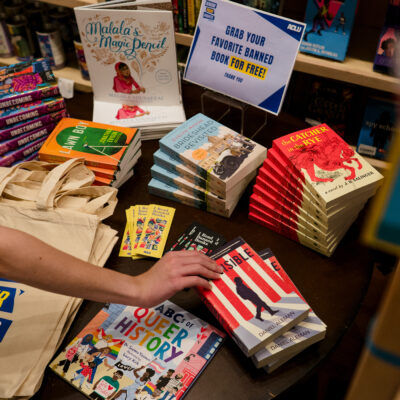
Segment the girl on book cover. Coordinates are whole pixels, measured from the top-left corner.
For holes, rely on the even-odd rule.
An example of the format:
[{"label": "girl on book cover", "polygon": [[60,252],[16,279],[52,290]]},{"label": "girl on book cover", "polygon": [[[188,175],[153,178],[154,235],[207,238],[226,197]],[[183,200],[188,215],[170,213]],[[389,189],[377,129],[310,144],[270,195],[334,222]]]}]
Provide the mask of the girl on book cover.
[{"label": "girl on book cover", "polygon": [[[114,78],[113,86],[113,90],[118,93],[137,94],[141,92],[145,93],[145,88],[139,86],[137,82],[132,78],[130,70],[127,64],[119,62],[115,64],[116,75]],[[136,88],[133,91],[133,85]]]},{"label": "girl on book cover", "polygon": [[120,120],[121,119],[125,119],[138,117],[144,115],[148,115],[150,111],[146,111],[136,105],[129,105],[123,104],[121,108],[117,111],[116,119]]}]

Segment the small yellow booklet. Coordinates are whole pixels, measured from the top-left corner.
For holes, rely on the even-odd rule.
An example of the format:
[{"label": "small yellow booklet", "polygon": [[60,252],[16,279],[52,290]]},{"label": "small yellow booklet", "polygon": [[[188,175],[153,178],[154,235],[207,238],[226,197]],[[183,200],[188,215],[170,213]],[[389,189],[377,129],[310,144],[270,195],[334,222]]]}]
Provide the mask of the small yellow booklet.
[{"label": "small yellow booklet", "polygon": [[130,209],[126,209],[128,210],[125,210],[127,221],[124,232],[121,244],[119,255],[121,257],[131,257],[132,255],[132,248],[133,250],[132,242],[131,237],[132,239],[132,231],[129,223],[129,219]]},{"label": "small yellow booklet", "polygon": [[133,220],[132,235],[132,259],[136,259],[143,258],[143,255],[137,254],[137,250],[140,238],[142,234],[143,230],[147,217],[149,209],[149,205],[134,205],[133,210],[134,208],[132,222]]},{"label": "small yellow booklet", "polygon": [[175,208],[162,206],[155,204],[150,204],[146,221],[144,225],[143,231],[138,242],[138,246],[134,249],[134,253],[161,259],[175,212]]}]

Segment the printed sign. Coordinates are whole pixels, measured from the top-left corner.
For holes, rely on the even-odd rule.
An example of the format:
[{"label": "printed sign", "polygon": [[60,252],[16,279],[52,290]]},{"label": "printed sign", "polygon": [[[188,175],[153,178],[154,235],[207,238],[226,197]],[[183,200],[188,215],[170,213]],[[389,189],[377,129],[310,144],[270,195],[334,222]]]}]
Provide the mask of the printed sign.
[{"label": "printed sign", "polygon": [[248,103],[277,115],[280,111],[305,28],[305,24],[238,4],[219,0],[213,1],[207,0],[203,2],[187,63],[184,79],[190,81]]}]

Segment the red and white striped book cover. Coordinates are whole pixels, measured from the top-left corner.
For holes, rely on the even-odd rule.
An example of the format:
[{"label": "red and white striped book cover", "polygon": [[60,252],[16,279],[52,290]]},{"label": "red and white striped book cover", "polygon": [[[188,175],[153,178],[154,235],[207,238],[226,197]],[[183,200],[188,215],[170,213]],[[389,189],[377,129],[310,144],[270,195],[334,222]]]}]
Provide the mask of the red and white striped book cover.
[{"label": "red and white striped book cover", "polygon": [[211,281],[212,289],[206,290],[198,287],[198,292],[206,305],[242,350],[245,355],[249,357],[302,320],[308,315],[309,307],[297,293],[287,290],[285,283],[273,270],[242,238],[238,237],[222,247],[210,257],[225,269],[220,280]]}]

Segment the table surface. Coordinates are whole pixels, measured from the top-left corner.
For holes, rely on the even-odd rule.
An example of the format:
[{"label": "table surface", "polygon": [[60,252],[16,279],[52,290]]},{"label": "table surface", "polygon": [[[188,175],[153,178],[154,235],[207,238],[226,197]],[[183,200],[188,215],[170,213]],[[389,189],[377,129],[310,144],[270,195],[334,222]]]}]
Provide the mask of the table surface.
[{"label": "table surface", "polygon": [[[135,174],[119,191],[118,197],[119,201],[114,215],[105,221],[113,228],[118,230],[121,238],[126,223],[125,210],[132,205],[155,203],[177,208],[166,247],[170,247],[191,222],[196,221],[223,235],[229,240],[241,235],[256,251],[270,247],[284,268],[315,312],[328,325],[326,338],[305,350],[269,375],[262,369],[256,369],[250,360],[245,357],[229,336],[220,350],[187,394],[188,399],[240,399],[272,399],[322,366],[322,361],[335,347],[355,317],[369,285],[374,259],[374,253],[358,241],[364,215],[358,218],[339,245],[332,257],[328,258],[257,224],[247,219],[249,198],[253,184],[250,184],[232,215],[229,219],[148,194],[147,185],[151,178],[152,155],[158,148],[158,140],[142,142],[142,156],[135,168]],[[87,398],[47,368],[41,388],[32,400],[53,399],[78,400]],[[303,128],[302,123],[284,115],[269,120],[266,128],[257,135],[256,141],[269,147],[272,138]],[[105,266],[131,275],[141,274],[155,262],[151,259],[133,260],[118,256],[120,239]],[[202,303],[194,290],[190,289],[177,294],[170,300],[201,318],[219,327],[218,323]],[[60,349],[65,347],[104,305],[85,300]],[[91,119],[91,100],[90,96],[70,103],[69,110],[72,117]],[[184,102],[188,117],[199,111],[200,101],[197,90],[184,86]],[[256,116],[249,117],[254,124]]]}]

